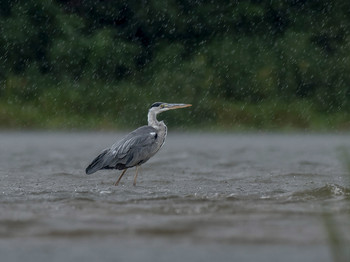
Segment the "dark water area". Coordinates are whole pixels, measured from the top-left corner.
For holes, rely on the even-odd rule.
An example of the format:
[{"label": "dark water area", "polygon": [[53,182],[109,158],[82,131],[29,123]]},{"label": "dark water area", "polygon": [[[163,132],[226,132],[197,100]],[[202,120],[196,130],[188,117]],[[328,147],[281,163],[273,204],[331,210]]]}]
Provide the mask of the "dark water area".
[{"label": "dark water area", "polygon": [[350,203],[349,175],[341,161],[341,148],[350,148],[350,136],[343,134],[205,134],[169,132],[165,145],[154,157],[140,168],[137,187],[132,185],[135,169],[129,169],[119,185],[113,185],[121,171],[107,170],[87,176],[83,170],[99,152],[121,138],[123,134],[105,133],[15,132],[2,131],[0,135],[0,247],[1,261],[207,261],[333,261],[325,219],[325,214],[331,217],[337,231],[345,241],[350,239]]}]

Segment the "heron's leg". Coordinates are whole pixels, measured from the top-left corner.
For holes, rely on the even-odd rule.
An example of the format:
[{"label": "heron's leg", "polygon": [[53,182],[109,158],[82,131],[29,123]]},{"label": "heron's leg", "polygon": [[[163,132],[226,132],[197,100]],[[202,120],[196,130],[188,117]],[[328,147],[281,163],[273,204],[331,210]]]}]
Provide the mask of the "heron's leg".
[{"label": "heron's leg", "polygon": [[136,182],[138,174],[138,170],[139,166],[140,165],[136,166],[136,173],[134,177],[133,185],[136,186]]},{"label": "heron's leg", "polygon": [[121,179],[127,170],[126,168],[124,171],[123,169],[123,171],[116,182],[115,185],[116,187],[118,185]]}]

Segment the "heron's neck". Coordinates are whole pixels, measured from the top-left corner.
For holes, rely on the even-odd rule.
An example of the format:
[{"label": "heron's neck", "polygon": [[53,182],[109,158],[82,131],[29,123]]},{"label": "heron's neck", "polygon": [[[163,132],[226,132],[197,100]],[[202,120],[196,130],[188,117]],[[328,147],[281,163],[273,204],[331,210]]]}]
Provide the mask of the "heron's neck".
[{"label": "heron's neck", "polygon": [[156,117],[158,115],[153,111],[149,111],[148,114],[148,125],[156,129],[160,129],[166,127],[163,121],[158,121]]}]

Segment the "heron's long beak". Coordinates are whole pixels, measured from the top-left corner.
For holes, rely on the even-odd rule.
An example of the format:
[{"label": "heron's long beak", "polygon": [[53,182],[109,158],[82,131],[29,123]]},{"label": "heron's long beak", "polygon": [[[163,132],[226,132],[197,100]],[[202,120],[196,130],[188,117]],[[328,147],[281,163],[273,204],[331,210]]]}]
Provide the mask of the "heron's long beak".
[{"label": "heron's long beak", "polygon": [[189,107],[193,105],[189,104],[166,104],[166,105],[165,107],[169,109],[175,109]]}]

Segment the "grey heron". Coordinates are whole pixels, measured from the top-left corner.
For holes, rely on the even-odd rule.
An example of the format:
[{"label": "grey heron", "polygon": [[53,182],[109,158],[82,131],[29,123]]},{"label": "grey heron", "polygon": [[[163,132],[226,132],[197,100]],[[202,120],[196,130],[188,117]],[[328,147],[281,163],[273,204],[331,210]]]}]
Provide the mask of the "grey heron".
[{"label": "grey heron", "polygon": [[115,184],[117,186],[127,169],[136,166],[136,172],[134,178],[133,185],[136,185],[136,181],[138,173],[139,166],[146,162],[157,153],[164,143],[167,133],[167,128],[163,121],[157,121],[157,114],[169,110],[188,107],[192,105],[188,104],[172,104],[160,102],[152,104],[148,112],[148,125],[140,127],[130,133],[109,148],[103,150],[91,163],[86,169],[86,174],[89,175],[101,169],[114,169],[123,170]]}]

